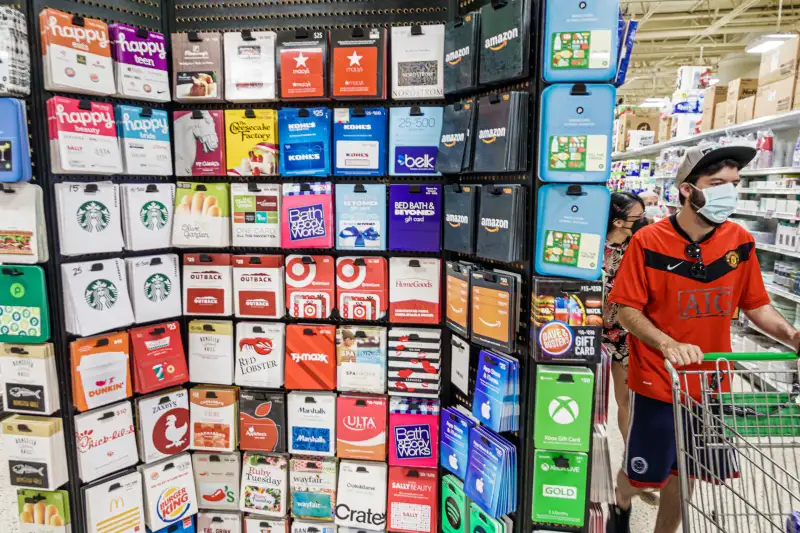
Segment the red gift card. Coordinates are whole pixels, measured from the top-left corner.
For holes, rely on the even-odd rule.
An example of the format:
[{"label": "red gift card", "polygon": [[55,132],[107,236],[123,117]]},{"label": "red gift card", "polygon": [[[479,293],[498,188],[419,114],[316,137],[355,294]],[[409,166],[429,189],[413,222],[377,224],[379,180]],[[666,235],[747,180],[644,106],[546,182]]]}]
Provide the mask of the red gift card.
[{"label": "red gift card", "polygon": [[388,514],[387,527],[390,531],[400,533],[435,533],[438,521],[438,478],[436,469],[421,469],[410,467],[390,466],[389,471],[388,504]]},{"label": "red gift card", "polygon": [[388,305],[388,271],[386,259],[381,257],[339,257],[336,264],[337,304],[341,317],[345,319],[362,320],[378,320],[385,316]]},{"label": "red gift card", "polygon": [[130,329],[133,358],[135,392],[140,393],[147,393],[188,382],[189,375],[178,322],[172,322],[153,326]]},{"label": "red gift card", "polygon": [[329,256],[313,256],[291,255],[286,257],[286,303],[289,315],[296,318],[309,319],[329,318],[334,305],[334,290],[335,276],[334,259]]},{"label": "red gift card", "polygon": [[307,30],[303,28],[278,32],[276,49],[278,57],[278,63],[281,91],[281,98],[290,99],[325,98],[327,96],[326,61],[328,42],[328,32],[323,30]]},{"label": "red gift card", "polygon": [[336,386],[335,327],[326,325],[294,324],[286,327],[285,388],[291,390],[334,390]]},{"label": "red gift card", "polygon": [[183,262],[184,308],[184,314],[199,315],[227,316],[233,314],[232,297],[232,271],[230,254],[184,254]]},{"label": "red gift card", "polygon": [[331,30],[332,59],[331,64],[331,90],[333,98],[346,99],[385,98],[386,30],[381,28],[355,28],[351,29]]},{"label": "red gift card", "polygon": [[351,459],[381,461],[386,461],[386,445],[388,416],[387,411],[387,401],[385,396],[378,396],[342,395],[337,398],[337,457],[341,459]]},{"label": "red gift card", "polygon": [[234,314],[239,317],[282,318],[285,313],[284,293],[283,256],[277,255],[234,255],[233,261]]}]

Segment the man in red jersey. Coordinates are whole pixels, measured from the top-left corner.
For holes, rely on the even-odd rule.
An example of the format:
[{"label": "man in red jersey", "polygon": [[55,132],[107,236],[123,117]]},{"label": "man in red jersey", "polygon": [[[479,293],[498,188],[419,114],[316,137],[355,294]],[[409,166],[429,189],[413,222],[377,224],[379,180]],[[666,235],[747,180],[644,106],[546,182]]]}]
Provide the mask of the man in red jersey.
[{"label": "man in red jersey", "polygon": [[[609,299],[619,305],[619,322],[629,333],[630,426],[623,468],[617,476],[616,505],[611,506],[611,515],[607,528],[607,533],[630,533],[631,500],[644,488],[660,489],[661,495],[655,533],[675,533],[681,522],[680,490],[677,475],[677,456],[671,379],[665,367],[665,359],[687,370],[716,370],[714,362],[702,363],[704,352],[731,352],[730,323],[737,308],[742,309],[751,322],[772,336],[796,348],[800,342],[800,334],[772,306],[763,282],[752,235],[739,225],[726,220],[736,209],[739,170],[748,164],[756,154],[756,149],[740,146],[717,147],[708,143],[688,149],[680,164],[676,179],[682,207],[680,213],[645,227],[634,235],[625,254]],[[735,455],[717,454],[709,465],[700,465],[722,478],[738,476]],[[698,377],[688,381],[689,393],[699,400],[700,383]],[[720,385],[724,391],[730,384],[723,374]]]}]

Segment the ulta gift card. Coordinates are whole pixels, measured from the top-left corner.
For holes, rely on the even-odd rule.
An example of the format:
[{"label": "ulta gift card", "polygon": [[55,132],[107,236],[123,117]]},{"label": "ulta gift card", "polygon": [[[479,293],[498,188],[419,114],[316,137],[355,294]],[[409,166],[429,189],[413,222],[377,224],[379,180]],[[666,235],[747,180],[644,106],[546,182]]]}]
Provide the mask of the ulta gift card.
[{"label": "ulta gift card", "polygon": [[344,459],[352,459],[378,461],[386,460],[387,430],[388,417],[387,408],[387,400],[385,396],[365,395],[339,395],[337,399],[337,428],[336,432],[337,442],[337,457]]}]

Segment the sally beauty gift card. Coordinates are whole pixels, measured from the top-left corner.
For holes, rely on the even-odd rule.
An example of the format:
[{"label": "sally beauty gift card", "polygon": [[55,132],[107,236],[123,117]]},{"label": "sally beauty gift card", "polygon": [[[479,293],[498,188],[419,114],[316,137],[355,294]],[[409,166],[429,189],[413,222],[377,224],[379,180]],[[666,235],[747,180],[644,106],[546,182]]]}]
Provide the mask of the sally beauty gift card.
[{"label": "sally beauty gift card", "polygon": [[154,464],[138,466],[144,482],[145,520],[148,527],[153,532],[197,514],[198,506],[191,460],[188,452],[177,456],[168,458]]},{"label": "sally beauty gift card", "polygon": [[386,523],[387,469],[386,463],[374,462],[350,461],[341,461],[339,467],[338,496],[335,514],[335,524],[340,527],[385,531]]},{"label": "sally beauty gift card", "polygon": [[133,408],[129,401],[124,402],[78,415],[74,417],[76,446],[78,453],[78,464],[80,477],[83,482],[90,482],[109,474],[136,465],[138,461],[137,446],[133,418]]},{"label": "sally beauty gift card", "polygon": [[174,389],[136,399],[137,415],[137,423],[140,459],[146,463],[151,463],[169,456],[178,454],[186,450],[189,444],[189,427],[190,421],[188,392],[184,389]]},{"label": "sally beauty gift card", "polygon": [[225,510],[239,510],[239,491],[241,468],[239,453],[224,454],[206,453],[197,452],[192,455],[192,460],[196,490],[198,497],[198,505],[200,509]]},{"label": "sally beauty gift card", "polygon": [[285,516],[288,511],[288,459],[284,456],[245,452],[243,459],[243,465],[240,495],[240,510],[247,513],[279,518]]},{"label": "sally beauty gift card", "polygon": [[288,396],[289,453],[325,456],[331,456],[335,455],[336,433],[336,394],[327,392],[291,392]]},{"label": "sally beauty gift card", "polygon": [[438,473],[434,470],[392,466],[389,471],[388,516],[388,527],[390,531],[402,533],[433,533],[437,532],[438,516]]}]

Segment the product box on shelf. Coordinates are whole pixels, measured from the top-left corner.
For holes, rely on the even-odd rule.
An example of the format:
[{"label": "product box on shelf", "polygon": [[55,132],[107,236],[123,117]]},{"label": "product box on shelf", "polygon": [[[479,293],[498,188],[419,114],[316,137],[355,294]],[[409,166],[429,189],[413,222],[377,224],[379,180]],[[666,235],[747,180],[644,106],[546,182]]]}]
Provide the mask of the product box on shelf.
[{"label": "product box on shelf", "polygon": [[240,511],[268,517],[282,518],[287,514],[289,506],[288,473],[288,457],[281,455],[271,455],[249,452],[245,452],[242,462],[243,466],[240,495]]},{"label": "product box on shelf", "polygon": [[58,392],[58,376],[55,363],[55,352],[52,344],[29,345],[0,343],[0,382],[4,396],[4,411],[29,414],[50,415],[61,407]]},{"label": "product box on shelf", "polygon": [[308,456],[306,457],[292,457],[290,461],[290,473],[289,482],[291,494],[291,513],[293,518],[303,520],[333,520],[337,493],[337,459],[331,458]]},{"label": "product box on shelf", "polygon": [[121,23],[113,23],[108,26],[116,80],[116,95],[139,100],[166,102],[170,102],[170,86],[165,36],[161,33],[155,32]]},{"label": "product box on shelf", "polygon": [[387,430],[387,400],[385,396],[358,395],[338,395],[337,402],[336,456],[341,459],[354,459],[361,460],[382,461],[386,460]]},{"label": "product box on shelf", "polygon": [[603,284],[599,281],[586,281],[580,282],[555,278],[545,278],[535,277],[534,281],[532,314],[533,334],[535,341],[534,356],[537,361],[544,362],[594,363],[600,360],[601,333],[603,326]]},{"label": "product box on shelf", "polygon": [[31,488],[45,490],[56,490],[70,480],[66,460],[65,438],[61,418],[52,418],[23,415],[14,415],[2,421],[4,457],[7,462],[9,474],[9,484],[13,487]]},{"label": "product box on shelf", "polygon": [[236,326],[235,375],[234,381],[237,385],[264,388],[281,388],[284,382],[285,336],[285,324],[269,322],[238,322]]},{"label": "product box on shelf", "polygon": [[388,511],[388,521],[387,526],[390,531],[402,533],[433,533],[437,532],[438,516],[438,490],[439,486],[438,473],[433,469],[422,469],[394,466],[389,468]]},{"label": "product box on shelf", "polygon": [[190,32],[188,33],[173,33],[171,37],[172,61],[173,70],[172,75],[174,101],[187,103],[208,102],[223,102],[223,65],[222,42],[221,34],[214,32]]},{"label": "product box on shelf", "polygon": [[[703,94],[703,104],[702,131],[710,131],[713,127],[716,115],[715,115],[719,104],[726,102],[727,96],[727,85],[722,84],[718,84],[705,90]],[[659,135],[663,142],[668,138]]]},{"label": "product box on shelf", "polygon": [[591,436],[593,398],[594,394],[594,375],[591,369],[583,367],[538,365],[536,375],[536,417],[538,421],[534,428],[534,442],[537,449],[588,452]]},{"label": "product box on shelf", "polygon": [[181,521],[197,514],[198,506],[191,460],[188,452],[174,457],[167,458],[159,462],[147,465],[140,465],[138,469],[144,482],[144,495],[145,521],[150,531],[156,531]]},{"label": "product box on shelf", "polygon": [[68,491],[64,490],[49,491],[29,490],[18,489],[16,495],[17,509],[19,520],[19,533],[71,533],[71,512]]},{"label": "product box on shelf", "polygon": [[316,255],[290,255],[285,258],[286,290],[285,302],[287,306],[289,316],[297,318],[310,319],[328,318],[335,305],[335,286],[336,280],[334,258],[330,256]]},{"label": "product box on shelf", "polygon": [[75,436],[80,480],[87,483],[123,469],[134,466],[139,462],[133,416],[133,408],[129,400],[121,403],[84,413],[74,417]]},{"label": "product box on shelf", "polygon": [[191,176],[224,176],[226,172],[225,151],[225,130],[223,122],[223,110],[202,110],[196,109],[189,111],[173,111],[174,128],[175,175],[180,177]]},{"label": "product box on shelf", "polygon": [[136,399],[137,423],[137,431],[140,459],[145,463],[151,463],[172,455],[178,454],[189,448],[189,430],[190,418],[188,392],[184,389],[172,389],[163,392]]},{"label": "product box on shelf", "polygon": [[131,329],[130,333],[133,358],[134,383],[136,392],[143,394],[178,385],[189,381],[189,375],[181,337],[180,325],[177,321],[151,326]]},{"label": "product box on shelf", "polygon": [[756,95],[758,87],[758,78],[738,78],[729,82],[726,100],[726,125],[737,124],[737,110],[739,101],[746,98]]},{"label": "product box on shelf", "polygon": [[129,358],[130,351],[128,333],[122,332],[103,336],[85,338],[74,341],[70,344],[73,402],[78,411],[85,411],[122,400],[131,396],[132,392]]},{"label": "product box on shelf", "polygon": [[756,99],[755,95],[739,100],[736,106],[736,113],[735,124],[740,124],[752,120],[754,117],[754,112]]},{"label": "product box on shelf", "polygon": [[796,78],[790,77],[770,84],[760,86],[756,95],[754,115],[753,118],[760,118],[775,115],[792,110],[795,92]]},{"label": "product box on shelf", "polygon": [[[670,115],[666,117],[661,117],[659,120],[659,127],[657,135],[661,142],[665,142],[671,138],[670,134],[671,130],[672,117]],[[711,116],[712,120],[708,124],[708,129],[711,129],[713,126],[714,114],[712,111]],[[703,123],[705,126],[705,113],[703,119]]]},{"label": "product box on shelf", "polygon": [[195,450],[218,451],[234,451],[237,446],[237,428],[238,424],[237,401],[237,388],[200,385],[190,389],[190,449]]},{"label": "product box on shelf", "polygon": [[362,528],[373,530],[384,530],[386,525],[387,497],[387,467],[385,463],[378,462],[356,461],[344,460],[340,462],[337,496],[337,503],[335,511],[335,522],[338,527],[358,530]]},{"label": "product box on shelf", "polygon": [[764,86],[789,78],[796,78],[798,71],[798,62],[800,59],[800,39],[793,38],[786,41],[775,49],[762,54],[759,72],[758,81],[759,86]]},{"label": "product box on shelf", "polygon": [[232,279],[231,254],[204,254],[183,254],[184,314],[191,315],[228,316],[233,314],[232,298],[233,294]]},{"label": "product box on shelf", "polygon": [[[614,151],[619,152],[623,152],[627,150],[628,131],[652,131],[659,132],[659,117],[628,114],[620,117],[617,121],[616,142],[618,143],[614,147]],[[660,142],[660,136],[656,136],[653,142]]]},{"label": "product box on shelf", "polygon": [[727,102],[721,102],[715,106],[714,120],[712,129],[716,130],[725,127],[727,124]]},{"label": "product box on shelf", "polygon": [[118,475],[108,477],[96,483],[81,488],[81,495],[85,504],[85,525],[87,533],[102,533],[109,530],[122,531],[143,531],[145,527],[143,485],[142,474],[134,469]]},{"label": "product box on shelf", "polygon": [[238,453],[222,454],[195,452],[192,456],[192,461],[195,485],[198,498],[198,505],[199,509],[220,510],[238,510],[241,467],[240,457]]},{"label": "product box on shelf", "polygon": [[227,167],[227,175],[232,176],[273,176],[278,174],[278,113],[272,109],[248,109],[239,110],[224,110],[226,133],[225,143]]},{"label": "product box on shelf", "polygon": [[286,453],[286,436],[287,432],[286,413],[286,397],[284,392],[242,389],[240,393],[239,408],[239,447],[243,450],[282,453]]}]

